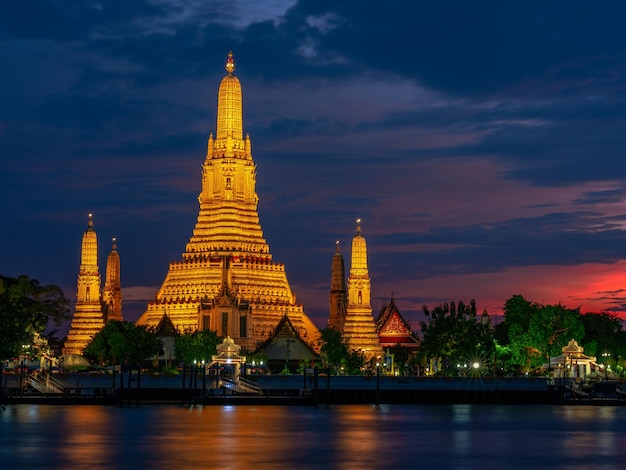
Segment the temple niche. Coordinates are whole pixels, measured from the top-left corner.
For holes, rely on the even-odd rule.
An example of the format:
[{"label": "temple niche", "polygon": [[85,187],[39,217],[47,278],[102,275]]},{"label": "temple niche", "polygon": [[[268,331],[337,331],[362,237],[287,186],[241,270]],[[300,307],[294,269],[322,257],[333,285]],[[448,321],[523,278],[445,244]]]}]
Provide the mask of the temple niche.
[{"label": "temple niche", "polygon": [[199,215],[191,237],[180,260],[170,263],[164,282],[137,323],[156,326],[165,313],[180,332],[209,329],[224,337],[228,336],[244,348],[251,350],[268,338],[285,314],[303,339],[310,343],[316,343],[318,330],[297,302],[288,282],[284,265],[273,260],[259,222],[258,205],[259,199],[256,192],[256,165],[253,161],[250,136],[243,134],[242,89],[239,79],[233,74],[235,67],[233,56],[229,52],[226,67],[227,74],[220,83],[218,94],[216,134],[208,137],[207,151],[202,168],[202,187],[199,196]]}]

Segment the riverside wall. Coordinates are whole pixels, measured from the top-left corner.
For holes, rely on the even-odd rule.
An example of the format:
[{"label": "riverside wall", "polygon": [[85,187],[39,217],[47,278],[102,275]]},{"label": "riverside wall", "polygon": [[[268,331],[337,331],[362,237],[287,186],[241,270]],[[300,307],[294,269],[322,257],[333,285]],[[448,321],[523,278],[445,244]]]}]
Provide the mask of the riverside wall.
[{"label": "riverside wall", "polygon": [[64,387],[63,393],[41,394],[27,388],[20,388],[19,377],[4,376],[2,386],[3,402],[97,403],[193,403],[218,404],[222,403],[271,404],[301,404],[308,403],[343,404],[369,403],[374,404],[444,404],[448,403],[521,404],[555,404],[563,402],[563,393],[559,387],[549,386],[544,378],[511,378],[501,379],[477,377],[452,378],[367,376],[285,375],[255,375],[246,377],[255,382],[262,388],[262,396],[235,395],[231,390],[216,387],[217,383],[214,376],[171,376],[124,374],[123,382],[118,374],[114,381],[112,374],[96,373],[54,374]]}]

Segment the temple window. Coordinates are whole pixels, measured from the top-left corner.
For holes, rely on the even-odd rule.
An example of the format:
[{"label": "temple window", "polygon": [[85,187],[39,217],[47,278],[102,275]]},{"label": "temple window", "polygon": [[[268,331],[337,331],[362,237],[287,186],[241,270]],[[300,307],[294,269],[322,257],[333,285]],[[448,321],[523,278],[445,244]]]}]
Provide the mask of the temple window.
[{"label": "temple window", "polygon": [[358,305],[361,306],[362,304],[362,291],[359,290],[358,293]]}]

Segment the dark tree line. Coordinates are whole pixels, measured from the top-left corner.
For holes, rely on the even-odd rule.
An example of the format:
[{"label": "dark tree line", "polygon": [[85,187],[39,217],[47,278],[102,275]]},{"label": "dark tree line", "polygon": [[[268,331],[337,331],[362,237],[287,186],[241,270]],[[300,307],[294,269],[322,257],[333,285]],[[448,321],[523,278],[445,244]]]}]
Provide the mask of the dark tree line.
[{"label": "dark tree line", "polygon": [[431,312],[424,306],[424,313],[428,320],[421,323],[422,341],[421,352],[441,375],[457,375],[458,364],[464,367],[474,360],[481,364],[484,373],[540,373],[543,365],[548,363],[550,358],[560,355],[564,346],[572,339],[584,348],[584,353],[610,365],[615,373],[620,374],[623,370],[623,361],[626,357],[626,334],[622,329],[622,323],[616,314],[606,312],[581,314],[579,309],[570,309],[562,305],[543,305],[527,300],[520,295],[515,295],[506,301],[504,311],[504,322],[494,326],[485,313],[478,318],[474,300],[467,306],[463,302],[438,305]]},{"label": "dark tree line", "polygon": [[60,288],[54,285],[42,285],[36,280],[24,275],[14,278],[0,275],[0,360],[13,358],[21,353],[23,345],[30,345],[34,343],[37,336],[42,336],[50,321],[59,326],[70,318],[70,303]]}]

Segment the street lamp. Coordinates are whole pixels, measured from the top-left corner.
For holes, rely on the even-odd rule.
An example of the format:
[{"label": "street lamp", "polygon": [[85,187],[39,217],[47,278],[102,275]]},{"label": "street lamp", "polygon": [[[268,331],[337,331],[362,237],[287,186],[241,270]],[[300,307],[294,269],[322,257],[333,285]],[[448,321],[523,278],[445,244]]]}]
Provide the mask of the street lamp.
[{"label": "street lamp", "polygon": [[201,363],[202,365],[202,395],[204,398],[206,391],[206,371],[205,360],[203,359]]},{"label": "street lamp", "polygon": [[291,343],[293,343],[296,341],[289,338],[288,337],[285,341],[287,346],[286,349],[286,356],[285,369],[288,373],[289,369],[289,363],[290,347]]}]

